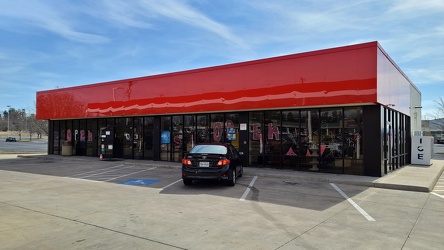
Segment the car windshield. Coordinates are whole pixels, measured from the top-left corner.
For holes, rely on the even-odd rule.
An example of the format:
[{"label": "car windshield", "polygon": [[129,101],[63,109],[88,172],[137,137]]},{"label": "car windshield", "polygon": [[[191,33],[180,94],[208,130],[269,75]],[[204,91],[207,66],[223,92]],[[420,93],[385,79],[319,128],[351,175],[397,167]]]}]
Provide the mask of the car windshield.
[{"label": "car windshield", "polygon": [[199,154],[223,154],[223,155],[227,154],[227,149],[225,146],[219,145],[196,145],[190,152],[190,153]]}]

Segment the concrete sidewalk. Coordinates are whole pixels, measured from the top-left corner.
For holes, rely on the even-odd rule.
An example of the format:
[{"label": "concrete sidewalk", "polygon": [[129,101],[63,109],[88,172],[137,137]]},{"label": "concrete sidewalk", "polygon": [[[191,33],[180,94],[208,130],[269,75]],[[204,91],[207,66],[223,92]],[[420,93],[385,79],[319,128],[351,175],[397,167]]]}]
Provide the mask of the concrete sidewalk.
[{"label": "concrete sidewalk", "polygon": [[[298,171],[290,170],[266,168],[258,168],[248,167],[244,169],[244,176],[258,176],[287,178],[295,180],[303,180],[332,183],[344,184],[371,187],[421,192],[428,192],[432,191],[437,182],[444,170],[444,154],[435,154],[434,158],[431,166],[415,165],[408,165],[401,168],[382,177],[374,177],[353,175]],[[181,168],[181,164],[176,162],[169,162],[142,160],[121,159],[117,159],[124,164],[151,166],[170,168]],[[97,160],[97,158],[74,156],[65,157],[57,155],[17,155],[17,157],[45,157],[53,159],[64,160],[64,159],[84,161]]]}]

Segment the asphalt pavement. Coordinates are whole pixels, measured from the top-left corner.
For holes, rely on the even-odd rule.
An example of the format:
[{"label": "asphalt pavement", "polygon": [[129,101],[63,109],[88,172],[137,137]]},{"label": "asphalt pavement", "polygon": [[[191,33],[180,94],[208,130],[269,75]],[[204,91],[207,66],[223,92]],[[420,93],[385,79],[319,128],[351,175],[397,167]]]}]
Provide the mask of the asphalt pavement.
[{"label": "asphalt pavement", "polygon": [[[431,161],[432,165],[407,165],[382,177],[376,177],[352,175],[323,173],[313,172],[306,172],[289,170],[266,168],[249,168],[245,175],[255,176],[274,177],[291,178],[295,180],[318,181],[316,182],[337,183],[361,186],[411,191],[422,192],[431,192],[444,171],[444,145],[435,145],[434,152],[435,153]],[[72,156],[48,155],[36,152],[30,152],[23,154],[12,153],[6,154],[0,154],[0,159],[6,157],[25,157],[44,158],[62,161],[65,159],[84,161],[95,161],[98,159],[92,157]],[[123,164],[153,166],[151,167],[181,168],[181,164],[174,162],[153,161],[143,160],[122,159],[118,161]]]},{"label": "asphalt pavement", "polygon": [[[310,196],[307,207],[295,207],[249,201],[242,202],[233,198],[201,194],[191,195],[169,195],[154,188],[147,188],[37,174],[0,170],[0,249],[216,249],[401,249],[442,249],[444,245],[442,224],[443,220],[442,198],[427,194],[432,190],[444,170],[444,147],[438,147],[431,166],[408,165],[382,177],[376,177],[315,173],[262,168],[247,168],[243,177],[249,180],[256,176],[315,183],[313,191],[324,182],[327,187],[333,183],[349,194],[356,193],[353,198],[376,218],[376,223],[364,218],[347,202],[338,202],[337,195],[319,196]],[[81,165],[96,164],[101,160],[90,157],[47,155],[38,152],[33,154],[0,154],[0,164],[15,158],[29,158],[30,162],[52,162],[55,168],[75,161]],[[179,163],[133,160],[118,160],[119,165],[180,169]],[[325,203],[331,204],[320,209],[312,209]],[[240,188],[254,189],[251,184]],[[302,193],[300,203],[308,193]]]}]

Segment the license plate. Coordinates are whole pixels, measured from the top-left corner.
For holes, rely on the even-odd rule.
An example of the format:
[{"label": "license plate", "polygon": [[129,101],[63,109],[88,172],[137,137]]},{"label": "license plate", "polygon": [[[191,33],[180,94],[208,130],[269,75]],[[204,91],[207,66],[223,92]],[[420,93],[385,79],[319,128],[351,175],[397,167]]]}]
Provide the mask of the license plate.
[{"label": "license plate", "polygon": [[210,165],[210,163],[208,162],[200,162],[199,165],[199,167],[209,167]]}]

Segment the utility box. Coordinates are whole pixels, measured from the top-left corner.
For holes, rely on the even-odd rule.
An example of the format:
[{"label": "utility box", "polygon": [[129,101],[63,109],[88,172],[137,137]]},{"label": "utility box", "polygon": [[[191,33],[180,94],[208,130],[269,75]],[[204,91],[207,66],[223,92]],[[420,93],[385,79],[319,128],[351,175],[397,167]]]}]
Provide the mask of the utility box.
[{"label": "utility box", "polygon": [[433,153],[434,138],[431,136],[413,136],[412,139],[411,160],[411,164],[420,165],[432,165],[432,160],[434,152]]}]

